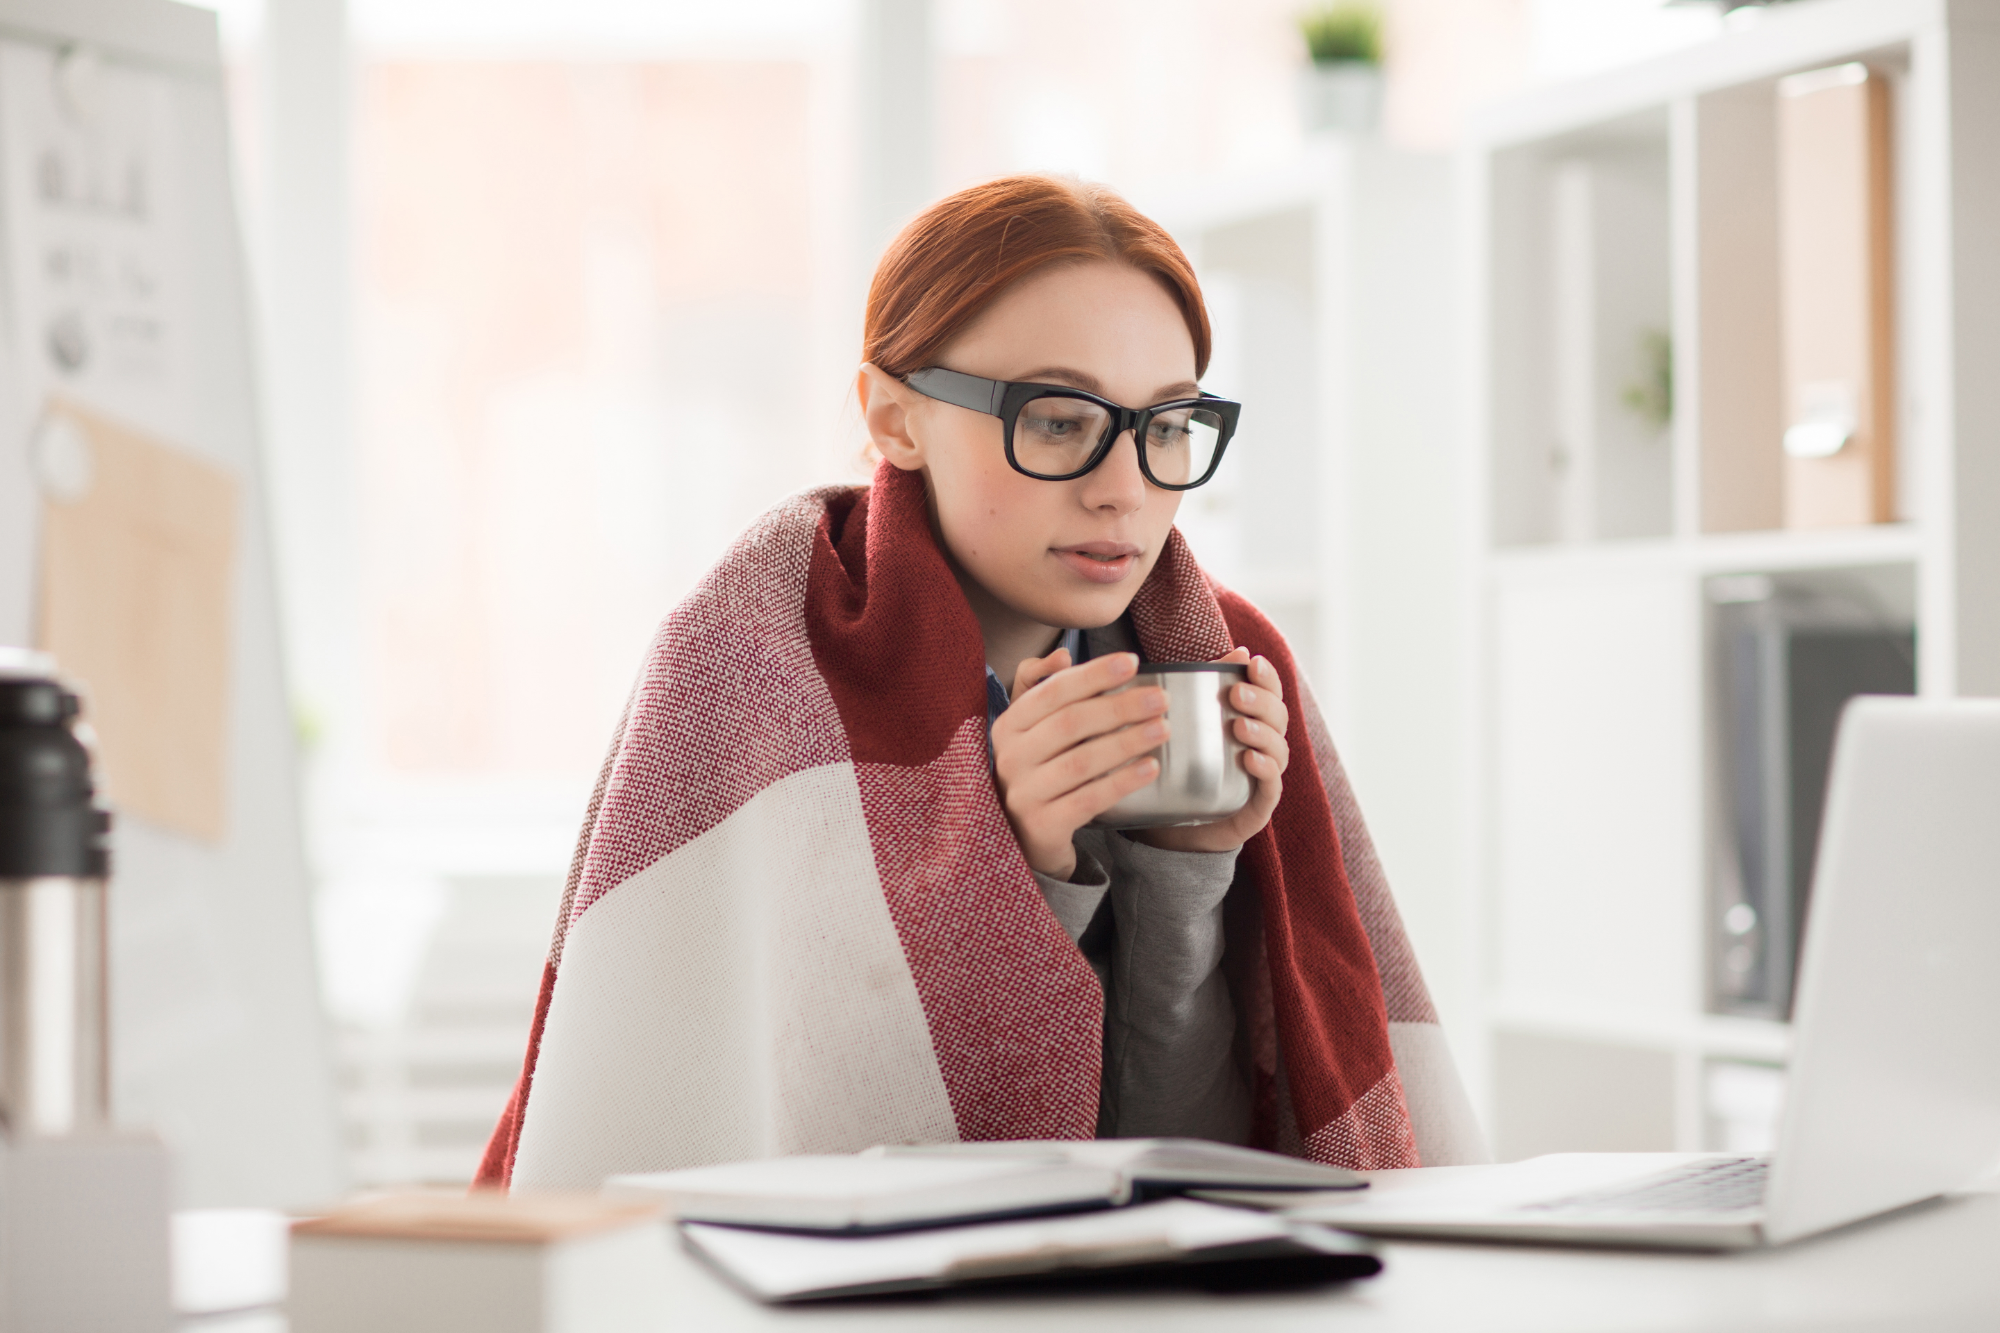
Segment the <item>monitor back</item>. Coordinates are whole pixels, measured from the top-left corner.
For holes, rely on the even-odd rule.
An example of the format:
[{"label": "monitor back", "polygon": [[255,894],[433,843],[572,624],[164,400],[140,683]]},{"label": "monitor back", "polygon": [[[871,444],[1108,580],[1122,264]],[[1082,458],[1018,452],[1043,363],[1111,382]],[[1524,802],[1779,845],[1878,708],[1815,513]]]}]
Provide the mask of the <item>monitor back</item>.
[{"label": "monitor back", "polygon": [[2000,1159],[2000,877],[2000,700],[1927,700],[1862,697],[1847,706],[1836,745],[1799,976],[1790,1084],[1766,1201],[1766,1235],[1780,1242],[1923,1199],[1965,1184]]}]

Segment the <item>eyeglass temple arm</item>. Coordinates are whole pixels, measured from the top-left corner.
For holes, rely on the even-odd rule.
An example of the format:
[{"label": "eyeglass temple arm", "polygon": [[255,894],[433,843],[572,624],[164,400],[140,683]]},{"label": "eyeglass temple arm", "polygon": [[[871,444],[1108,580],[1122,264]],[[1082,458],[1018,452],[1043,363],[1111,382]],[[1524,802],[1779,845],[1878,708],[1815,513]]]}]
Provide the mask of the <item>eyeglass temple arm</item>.
[{"label": "eyeglass temple arm", "polygon": [[1005,382],[982,378],[938,367],[931,367],[912,372],[906,379],[909,385],[929,397],[978,412],[1000,416],[1006,387]]}]

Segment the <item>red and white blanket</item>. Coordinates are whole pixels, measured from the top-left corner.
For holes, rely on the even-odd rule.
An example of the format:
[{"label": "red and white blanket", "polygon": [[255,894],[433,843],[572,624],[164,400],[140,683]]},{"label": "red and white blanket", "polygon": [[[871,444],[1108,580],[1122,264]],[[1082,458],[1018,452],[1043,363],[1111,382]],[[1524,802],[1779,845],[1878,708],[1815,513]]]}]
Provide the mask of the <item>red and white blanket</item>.
[{"label": "red and white blanket", "polygon": [[[1090,1137],[1097,1118],[1103,1004],[1097,979],[1043,900],[1002,812],[988,767],[984,657],[979,628],[931,536],[920,477],[883,466],[871,487],[822,488],[780,504],[751,529],[659,630],[594,794],[557,925],[523,1073],[482,1164],[483,1185],[594,1186],[607,1174],[794,1153],[853,1151],[880,1142]],[[1295,716],[1284,796],[1269,827],[1243,848],[1238,883],[1255,885],[1250,939],[1231,938],[1244,1043],[1253,1065],[1258,1144],[1363,1169],[1477,1159],[1482,1150],[1400,921],[1326,731],[1284,640],[1253,605],[1207,580],[1176,531],[1130,610],[1149,660],[1210,660],[1241,644],[1277,665]]]}]

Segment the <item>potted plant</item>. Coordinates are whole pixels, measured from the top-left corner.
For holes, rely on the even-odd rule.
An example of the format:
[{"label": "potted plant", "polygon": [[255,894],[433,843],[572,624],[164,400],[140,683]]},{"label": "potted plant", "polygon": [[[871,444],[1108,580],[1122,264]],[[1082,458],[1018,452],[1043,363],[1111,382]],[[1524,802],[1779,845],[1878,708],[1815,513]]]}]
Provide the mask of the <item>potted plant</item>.
[{"label": "potted plant", "polygon": [[1334,0],[1301,14],[1298,24],[1312,62],[1301,87],[1305,125],[1308,131],[1334,130],[1355,133],[1373,132],[1379,120],[1382,89],[1382,14],[1377,5],[1366,0]]}]

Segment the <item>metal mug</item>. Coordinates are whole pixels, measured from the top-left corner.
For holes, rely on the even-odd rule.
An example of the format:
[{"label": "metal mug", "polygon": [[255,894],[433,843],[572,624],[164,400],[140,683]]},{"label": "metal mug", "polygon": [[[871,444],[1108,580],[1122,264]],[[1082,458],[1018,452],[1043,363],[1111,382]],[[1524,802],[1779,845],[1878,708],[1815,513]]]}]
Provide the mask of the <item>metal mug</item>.
[{"label": "metal mug", "polygon": [[1112,693],[1133,688],[1160,687],[1167,695],[1168,741],[1150,753],[1159,761],[1160,771],[1154,781],[1132,793],[1090,822],[1093,827],[1126,829],[1209,823],[1232,815],[1249,803],[1253,784],[1240,759],[1245,747],[1237,740],[1232,724],[1241,714],[1228,703],[1228,691],[1234,684],[1247,681],[1248,668],[1240,663],[1143,663],[1133,679]]}]

